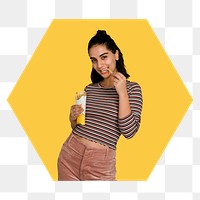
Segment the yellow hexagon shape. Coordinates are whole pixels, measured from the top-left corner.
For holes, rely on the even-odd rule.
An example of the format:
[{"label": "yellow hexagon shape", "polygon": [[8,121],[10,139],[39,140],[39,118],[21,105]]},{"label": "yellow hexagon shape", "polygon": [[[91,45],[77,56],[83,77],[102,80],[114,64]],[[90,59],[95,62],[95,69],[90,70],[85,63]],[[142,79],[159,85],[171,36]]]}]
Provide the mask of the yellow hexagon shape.
[{"label": "yellow hexagon shape", "polygon": [[121,136],[117,146],[117,180],[146,180],[150,174],[160,157],[192,101],[192,99],[175,69],[149,24],[146,20],[54,20],[51,24],[10,95],[8,101],[40,157],[53,179],[57,181],[57,159],[62,145],[71,131],[70,124],[68,118],[70,107],[74,102],[74,96],[76,91],[82,91],[86,85],[90,83],[90,78],[91,64],[87,52],[87,44],[90,38],[95,34],[98,29],[105,29],[116,42],[123,53],[127,69],[131,76],[130,80],[138,82],[141,86],[143,94],[143,104],[142,121],[140,129],[133,139],[127,140]]}]

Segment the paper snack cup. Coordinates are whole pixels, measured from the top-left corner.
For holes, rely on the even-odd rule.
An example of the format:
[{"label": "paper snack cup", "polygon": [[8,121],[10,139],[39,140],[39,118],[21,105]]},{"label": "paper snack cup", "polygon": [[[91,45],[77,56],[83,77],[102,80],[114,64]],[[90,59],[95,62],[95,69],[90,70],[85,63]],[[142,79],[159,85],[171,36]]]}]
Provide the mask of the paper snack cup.
[{"label": "paper snack cup", "polygon": [[79,93],[76,93],[76,105],[81,105],[84,110],[83,111],[77,118],[77,124],[85,125],[85,117],[86,101],[86,93],[87,92],[83,91]]}]

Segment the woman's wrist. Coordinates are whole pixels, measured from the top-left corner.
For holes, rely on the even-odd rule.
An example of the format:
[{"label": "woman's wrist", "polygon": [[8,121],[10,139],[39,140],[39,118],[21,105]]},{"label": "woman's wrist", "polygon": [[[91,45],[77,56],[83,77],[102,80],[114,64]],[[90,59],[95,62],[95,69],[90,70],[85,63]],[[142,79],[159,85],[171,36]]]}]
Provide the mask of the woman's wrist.
[{"label": "woman's wrist", "polygon": [[73,130],[76,126],[77,125],[76,121],[71,121],[71,127]]},{"label": "woman's wrist", "polygon": [[75,128],[77,124],[77,120],[76,119],[74,120],[71,116],[71,114],[69,118],[71,124],[71,128],[74,129]]},{"label": "woman's wrist", "polygon": [[120,99],[121,97],[122,99],[127,98],[129,99],[128,94],[126,89],[125,91],[121,92],[118,94]]}]

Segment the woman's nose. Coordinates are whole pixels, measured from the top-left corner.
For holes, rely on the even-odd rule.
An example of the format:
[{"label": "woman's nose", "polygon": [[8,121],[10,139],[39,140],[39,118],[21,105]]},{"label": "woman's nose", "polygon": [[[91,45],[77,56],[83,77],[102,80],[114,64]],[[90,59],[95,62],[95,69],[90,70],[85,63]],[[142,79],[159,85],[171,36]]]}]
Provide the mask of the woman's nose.
[{"label": "woman's nose", "polygon": [[99,60],[97,63],[98,70],[99,68],[100,70],[103,66],[103,61]]}]

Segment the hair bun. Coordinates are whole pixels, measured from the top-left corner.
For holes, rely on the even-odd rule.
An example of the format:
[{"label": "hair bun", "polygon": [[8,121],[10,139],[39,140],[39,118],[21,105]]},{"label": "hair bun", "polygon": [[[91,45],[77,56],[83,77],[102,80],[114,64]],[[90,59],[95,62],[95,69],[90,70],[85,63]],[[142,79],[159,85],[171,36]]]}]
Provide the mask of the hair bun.
[{"label": "hair bun", "polygon": [[104,30],[98,30],[96,34],[98,36],[103,36],[107,35],[106,31]]}]

